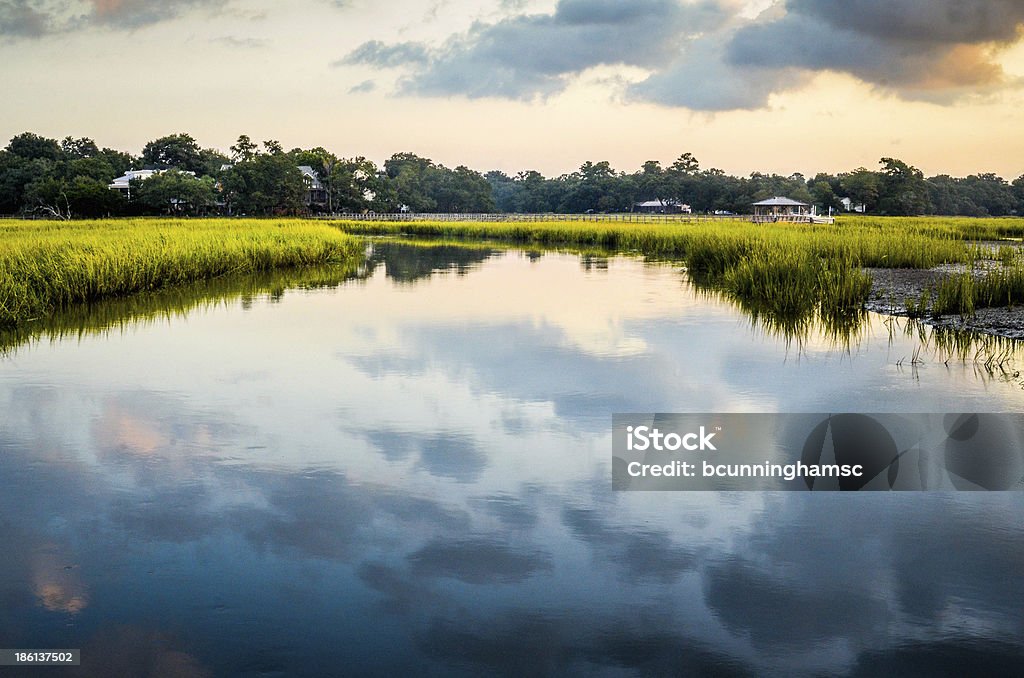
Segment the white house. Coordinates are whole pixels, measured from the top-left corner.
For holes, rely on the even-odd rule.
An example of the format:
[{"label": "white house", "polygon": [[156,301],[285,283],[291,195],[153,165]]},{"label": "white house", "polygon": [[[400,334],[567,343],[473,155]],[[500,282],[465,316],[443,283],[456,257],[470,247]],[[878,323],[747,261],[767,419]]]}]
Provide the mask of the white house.
[{"label": "white house", "polygon": [[844,197],[839,200],[843,207],[844,211],[851,212],[865,213],[865,205],[862,203],[854,203],[853,200],[848,197]]},{"label": "white house", "polygon": [[[114,179],[108,186],[109,189],[116,190],[124,192],[127,198],[131,199],[131,181],[136,180],[142,181],[160,173],[164,170],[143,169],[145,170],[129,170],[123,175]],[[195,172],[188,171],[183,173],[195,178]]]},{"label": "white house", "polygon": [[114,179],[108,187],[109,189],[121,191],[125,193],[130,200],[131,197],[130,188],[130,182],[134,180],[143,180],[147,179],[155,174],[159,173],[159,170],[128,170],[125,174]]},{"label": "white house", "polygon": [[814,209],[810,204],[783,197],[777,196],[772,198],[753,203],[754,214],[751,220],[756,223],[782,222],[793,223],[816,223],[831,224],[835,222],[834,218],[816,215]]}]

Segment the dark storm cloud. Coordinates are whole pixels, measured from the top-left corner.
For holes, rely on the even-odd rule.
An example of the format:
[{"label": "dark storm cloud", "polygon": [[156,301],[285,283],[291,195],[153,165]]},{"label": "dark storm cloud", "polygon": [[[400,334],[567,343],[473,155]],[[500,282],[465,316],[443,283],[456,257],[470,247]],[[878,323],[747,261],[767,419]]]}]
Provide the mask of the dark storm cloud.
[{"label": "dark storm cloud", "polygon": [[655,67],[673,56],[682,38],[721,24],[729,14],[724,4],[715,0],[684,4],[671,0],[640,0],[626,4],[613,0],[561,0],[552,14],[514,16],[492,24],[476,23],[464,35],[454,36],[436,50],[417,43],[401,43],[389,47],[375,41],[363,44],[341,61],[390,67],[409,64],[418,65],[417,71],[400,83],[400,91],[407,94],[487,96],[521,99],[558,92],[568,84],[567,77],[603,63]]},{"label": "dark storm cloud", "polygon": [[789,0],[788,7],[792,14],[812,17],[830,26],[901,43],[917,42],[946,44],[955,43],[1012,42],[1018,38],[1017,27],[1024,19],[1024,4],[1017,0],[899,0],[848,0],[838,3],[831,0]]},{"label": "dark storm cloud", "polygon": [[1004,82],[1005,76],[1000,66],[991,60],[990,48],[993,43],[1012,44],[1019,36],[1018,27],[1024,20],[1024,3],[1005,0],[941,1],[906,0],[898,3],[869,0],[836,3],[813,0],[789,0],[787,13],[777,20],[751,24],[737,31],[726,47],[726,61],[738,70],[746,68],[794,69],[848,73],[872,85],[883,87],[909,98],[936,98],[960,94],[968,90],[984,90]]},{"label": "dark storm cloud", "polygon": [[398,85],[400,95],[491,97],[526,100],[562,92],[583,70],[600,65],[629,65],[649,69],[649,77],[626,88],[628,99],[705,111],[756,109],[766,106],[772,94],[798,89],[819,72],[845,73],[902,98],[945,103],[969,94],[989,93],[1012,83],[994,59],[993,50],[1019,41],[1024,20],[1024,3],[1014,0],[853,0],[839,3],[828,0],[781,0],[755,20],[737,16],[738,4],[724,0],[646,0],[630,3],[601,0],[561,0],[552,14],[520,14],[492,23],[479,22],[435,49],[420,43],[365,43],[336,64],[409,69]]}]

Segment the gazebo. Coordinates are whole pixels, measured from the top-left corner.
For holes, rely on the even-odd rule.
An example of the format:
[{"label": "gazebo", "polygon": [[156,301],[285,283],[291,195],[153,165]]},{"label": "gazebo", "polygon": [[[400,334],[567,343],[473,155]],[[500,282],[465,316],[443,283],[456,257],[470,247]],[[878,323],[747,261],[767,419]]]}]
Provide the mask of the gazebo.
[{"label": "gazebo", "polygon": [[814,221],[812,215],[809,204],[793,200],[789,198],[776,196],[772,198],[753,203],[754,212],[752,221],[756,223],[777,222],[789,222],[802,223]]}]

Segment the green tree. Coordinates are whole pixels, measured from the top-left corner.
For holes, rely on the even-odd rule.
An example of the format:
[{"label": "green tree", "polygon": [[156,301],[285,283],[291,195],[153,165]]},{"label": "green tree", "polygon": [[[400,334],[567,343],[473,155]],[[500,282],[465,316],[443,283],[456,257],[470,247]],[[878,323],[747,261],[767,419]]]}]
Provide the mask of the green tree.
[{"label": "green tree", "polygon": [[201,171],[197,173],[201,176],[217,176],[223,166],[230,163],[230,158],[214,148],[208,148],[200,150],[200,155]]},{"label": "green tree", "polygon": [[65,156],[72,158],[90,158],[99,155],[100,151],[95,142],[91,139],[84,137],[77,139],[67,135],[60,143],[61,150]]},{"label": "green tree", "polygon": [[386,196],[385,180],[374,163],[361,156],[350,159],[339,159],[327,168],[328,186],[329,193],[332,197],[333,209],[354,212],[362,212],[368,209],[375,209],[379,207]]},{"label": "green tree", "polygon": [[958,182],[965,197],[980,209],[984,215],[999,216],[1004,216],[1016,213],[1017,200],[1012,186],[1002,178],[992,173],[985,173],[966,176]]},{"label": "green tree", "polygon": [[552,212],[561,201],[561,188],[558,181],[547,179],[539,172],[535,170],[520,171],[514,179],[516,190],[513,206],[513,211],[525,213],[541,213]]},{"label": "green tree", "polygon": [[519,188],[514,179],[504,172],[499,170],[492,170],[487,172],[484,176],[490,186],[492,198],[498,211],[505,212],[511,212],[515,211],[515,204],[516,198]]},{"label": "green tree", "polygon": [[137,202],[152,211],[172,215],[196,215],[204,213],[216,203],[216,181],[211,177],[198,178],[179,170],[169,170],[152,176],[140,182],[135,193]]},{"label": "green tree", "polygon": [[83,217],[96,218],[121,214],[126,206],[124,197],[118,191],[109,189],[108,181],[100,180],[84,175],[74,176],[67,184],[65,191],[72,215],[76,217]]},{"label": "green tree", "polygon": [[251,139],[248,135],[244,135],[239,136],[235,144],[230,147],[231,157],[234,162],[247,162],[253,160],[259,153],[259,148]]},{"label": "green tree", "polygon": [[866,212],[874,212],[877,208],[882,186],[881,176],[877,173],[861,167],[848,174],[840,175],[841,185],[845,195],[856,205],[864,205]]},{"label": "green tree", "polygon": [[485,213],[494,211],[495,207],[490,185],[480,173],[463,166],[458,166],[453,171],[442,167],[436,174],[435,184],[432,188],[433,196],[439,210],[443,212],[462,213]]},{"label": "green tree", "polygon": [[660,200],[664,203],[670,200],[678,199],[673,193],[671,188],[672,182],[666,172],[657,160],[647,160],[642,166],[639,172],[635,174],[633,183],[636,189],[638,201]]},{"label": "green tree", "polygon": [[62,159],[63,153],[59,144],[55,139],[46,138],[29,132],[25,132],[12,138],[7,146],[6,150],[12,154],[27,160],[41,159],[55,161]]},{"label": "green tree", "polygon": [[412,153],[396,153],[384,163],[384,173],[393,192],[394,204],[390,206],[392,210],[407,209],[413,212],[434,212],[437,208],[437,202],[429,193],[430,176],[437,168],[429,158],[423,158]]},{"label": "green tree", "polygon": [[24,206],[24,197],[25,187],[32,179],[32,169],[33,162],[3,149],[0,153],[0,214],[13,214],[21,212]]},{"label": "green tree", "polygon": [[1022,175],[1014,180],[1011,185],[1016,201],[1016,205],[1015,209],[1017,214],[1024,214],[1024,175]]},{"label": "green tree", "polygon": [[287,153],[257,155],[251,160],[237,163],[220,175],[224,199],[232,213],[251,215],[295,214],[305,211],[306,185],[302,173]]},{"label": "green tree", "polygon": [[68,180],[81,176],[106,184],[108,184],[118,175],[108,161],[102,156],[87,156],[74,159],[70,161],[66,164],[66,173]]},{"label": "green tree", "polygon": [[898,159],[884,157],[879,161],[882,165],[881,184],[879,195],[879,208],[884,214],[904,216],[924,214],[929,211],[928,189],[921,171]]},{"label": "green tree", "polygon": [[142,158],[143,163],[148,167],[156,169],[167,169],[172,168],[184,171],[190,171],[200,175],[203,171],[204,165],[201,150],[195,139],[186,133],[179,133],[165,136],[149,142],[143,149]]},{"label": "green tree", "polygon": [[839,211],[842,206],[838,198],[835,194],[831,183],[824,180],[813,181],[810,190],[813,202],[824,214],[830,210],[834,212]]},{"label": "green tree", "polygon": [[71,219],[73,215],[69,197],[68,184],[66,180],[51,173],[43,175],[35,179],[25,186],[23,211],[30,213],[40,214],[51,218],[67,220]]}]

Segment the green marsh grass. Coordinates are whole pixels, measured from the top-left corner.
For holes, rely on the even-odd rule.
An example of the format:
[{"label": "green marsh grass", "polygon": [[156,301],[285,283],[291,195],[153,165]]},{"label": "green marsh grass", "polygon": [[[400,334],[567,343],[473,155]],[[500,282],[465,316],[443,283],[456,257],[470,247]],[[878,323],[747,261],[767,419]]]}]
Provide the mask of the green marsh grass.
[{"label": "green marsh grass", "polygon": [[385,234],[423,237],[489,239],[524,245],[597,247],[683,261],[695,283],[723,289],[752,309],[790,319],[817,311],[840,325],[866,303],[873,281],[863,268],[929,268],[942,264],[972,264],[993,252],[975,241],[1024,233],[1024,220],[909,218],[905,219],[844,217],[834,225],[792,224],[755,224],[737,221],[642,224],[614,222],[496,222],[419,221],[403,222],[332,221],[347,233],[380,235]]},{"label": "green marsh grass", "polygon": [[1012,307],[1024,303],[1024,270],[1020,267],[1010,267],[991,271],[981,277],[970,273],[961,273],[949,276],[938,284],[936,298],[932,306],[932,314],[936,316],[949,314],[972,315],[978,308]]},{"label": "green marsh grass", "polygon": [[230,274],[357,260],[362,256],[363,246],[358,240],[322,223],[298,220],[247,220],[225,219],[182,220],[162,219],[129,219],[78,222],[0,221],[0,328],[40,318],[80,303],[150,291]]}]

